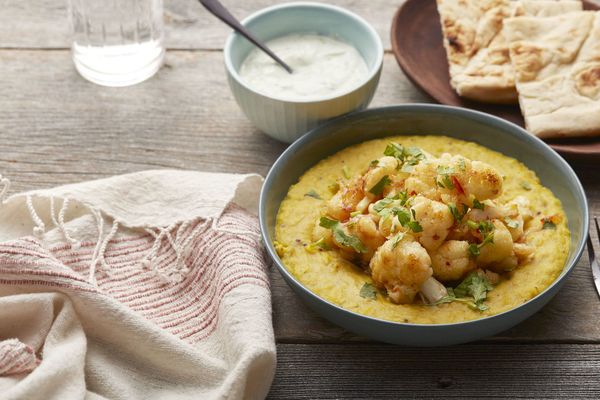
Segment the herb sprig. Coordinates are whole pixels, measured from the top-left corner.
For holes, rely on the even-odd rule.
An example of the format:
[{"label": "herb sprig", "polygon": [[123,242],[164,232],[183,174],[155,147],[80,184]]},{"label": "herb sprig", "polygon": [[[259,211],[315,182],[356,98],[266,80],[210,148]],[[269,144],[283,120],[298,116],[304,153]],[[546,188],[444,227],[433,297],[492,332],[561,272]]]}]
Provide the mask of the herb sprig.
[{"label": "herb sprig", "polygon": [[406,147],[402,145],[397,143],[391,142],[384,151],[384,155],[389,156],[393,156],[401,162],[399,167],[402,172],[411,172],[413,167],[426,158],[425,154],[423,152],[420,148],[416,147]]},{"label": "herb sprig", "polygon": [[338,243],[344,246],[353,248],[356,252],[361,253],[365,253],[367,250],[364,244],[356,237],[348,234],[344,231],[343,226],[340,222],[326,217],[320,217],[320,226],[331,230],[334,238]]},{"label": "herb sprig", "polygon": [[457,286],[455,288],[449,287],[447,288],[448,294],[441,299],[434,303],[430,304],[431,306],[453,302],[461,302],[476,310],[483,311],[487,310],[489,307],[484,303],[487,298],[488,292],[492,290],[493,286],[485,276],[473,271]]}]

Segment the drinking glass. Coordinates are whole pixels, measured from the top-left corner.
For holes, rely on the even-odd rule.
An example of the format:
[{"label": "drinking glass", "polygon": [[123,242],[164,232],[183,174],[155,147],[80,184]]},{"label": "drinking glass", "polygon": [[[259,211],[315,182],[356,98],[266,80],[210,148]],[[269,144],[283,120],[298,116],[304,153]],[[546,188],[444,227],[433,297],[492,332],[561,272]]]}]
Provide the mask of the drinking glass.
[{"label": "drinking glass", "polygon": [[127,86],[141,82],[152,76],[161,66],[165,51],[163,45],[163,0],[69,0],[69,17],[73,36],[72,55],[76,68],[83,77],[97,84],[108,86]]}]

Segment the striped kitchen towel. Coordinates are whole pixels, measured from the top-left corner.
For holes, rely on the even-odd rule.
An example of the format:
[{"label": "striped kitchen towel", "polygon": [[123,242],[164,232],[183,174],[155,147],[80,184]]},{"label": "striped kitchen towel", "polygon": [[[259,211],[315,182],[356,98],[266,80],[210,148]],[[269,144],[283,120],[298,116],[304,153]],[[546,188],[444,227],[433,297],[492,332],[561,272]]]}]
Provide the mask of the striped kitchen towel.
[{"label": "striped kitchen towel", "polygon": [[186,171],[161,170],[142,172],[15,195],[5,199],[9,181],[0,178],[0,399],[219,399],[264,398],[269,390],[275,367],[275,347],[271,316],[269,282],[255,214],[262,179],[255,175],[212,174]]}]

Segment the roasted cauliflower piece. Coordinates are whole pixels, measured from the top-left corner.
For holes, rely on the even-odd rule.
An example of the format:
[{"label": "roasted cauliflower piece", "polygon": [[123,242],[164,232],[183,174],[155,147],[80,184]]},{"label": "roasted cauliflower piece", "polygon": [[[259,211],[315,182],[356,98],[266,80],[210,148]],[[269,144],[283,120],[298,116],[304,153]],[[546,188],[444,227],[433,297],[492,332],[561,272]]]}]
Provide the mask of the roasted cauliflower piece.
[{"label": "roasted cauliflower piece", "polygon": [[328,202],[326,206],[326,214],[332,218],[340,221],[344,221],[348,219],[357,206],[365,196],[363,189],[364,183],[362,177],[357,177],[344,184],[340,185],[340,189],[338,191]]},{"label": "roasted cauliflower piece", "polygon": [[432,251],[436,249],[443,243],[447,236],[451,227],[454,225],[454,219],[447,205],[437,201],[431,200],[423,196],[418,196],[413,199],[411,208],[414,212],[414,218],[419,224],[422,229],[422,232],[415,233],[419,241],[428,251]]},{"label": "roasted cauliflower piece", "polygon": [[444,282],[451,281],[458,281],[468,273],[476,268],[476,264],[469,251],[469,243],[465,241],[450,240],[445,242],[438,248],[431,253],[432,266],[433,270],[433,276],[437,279]]},{"label": "roasted cauliflower piece", "polygon": [[388,240],[376,251],[370,263],[372,278],[375,284],[386,289],[390,299],[395,303],[404,304],[411,303],[425,281],[432,276],[431,260],[426,250],[408,234],[401,238],[395,237]]}]

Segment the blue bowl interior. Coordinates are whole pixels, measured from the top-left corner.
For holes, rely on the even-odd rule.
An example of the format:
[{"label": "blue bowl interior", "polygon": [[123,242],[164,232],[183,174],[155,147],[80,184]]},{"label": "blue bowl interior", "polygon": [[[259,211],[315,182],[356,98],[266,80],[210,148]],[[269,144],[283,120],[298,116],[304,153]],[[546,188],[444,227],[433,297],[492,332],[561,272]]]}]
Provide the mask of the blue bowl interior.
[{"label": "blue bowl interior", "polygon": [[[542,142],[515,125],[487,114],[451,107],[424,104],[420,105],[405,105],[366,110],[338,118],[306,134],[286,150],[273,166],[266,180],[261,194],[260,221],[267,248],[280,268],[284,268],[273,247],[276,216],[281,202],[292,184],[296,183],[304,172],[324,158],[346,147],[368,140],[395,135],[443,135],[475,142],[521,161],[536,173],[544,186],[548,187],[561,201],[567,215],[571,238],[570,252],[562,274],[547,290],[531,300],[531,313],[537,311],[558,289],[581,255],[588,228],[588,211],[586,197],[578,178],[568,164],[550,148]],[[522,306],[502,314],[461,324],[476,325],[490,319],[497,319],[514,311],[514,324],[528,316]],[[309,302],[319,301],[314,294],[300,284],[286,271],[282,271],[287,280],[299,291],[309,295]],[[506,329],[510,326],[497,322],[497,330]],[[430,325],[430,327],[447,327],[458,324]],[[551,292],[546,301],[540,298],[547,292]],[[405,326],[411,324],[386,323],[382,328],[392,324]],[[372,321],[380,321],[367,317],[359,316]],[[345,312],[360,316],[346,310],[340,309]],[[385,336],[382,340],[390,341]],[[495,333],[489,329],[488,334]]]},{"label": "blue bowl interior", "polygon": [[[243,24],[261,41],[266,41],[292,33],[314,33],[334,37],[354,46],[364,58],[371,74],[379,67],[378,62],[382,51],[380,41],[373,30],[356,16],[339,8],[320,4],[302,3],[295,4],[285,4],[264,10],[244,20]],[[239,34],[236,33],[232,35],[229,53],[233,67],[236,73],[239,71],[240,66],[251,50],[256,47]]]}]

